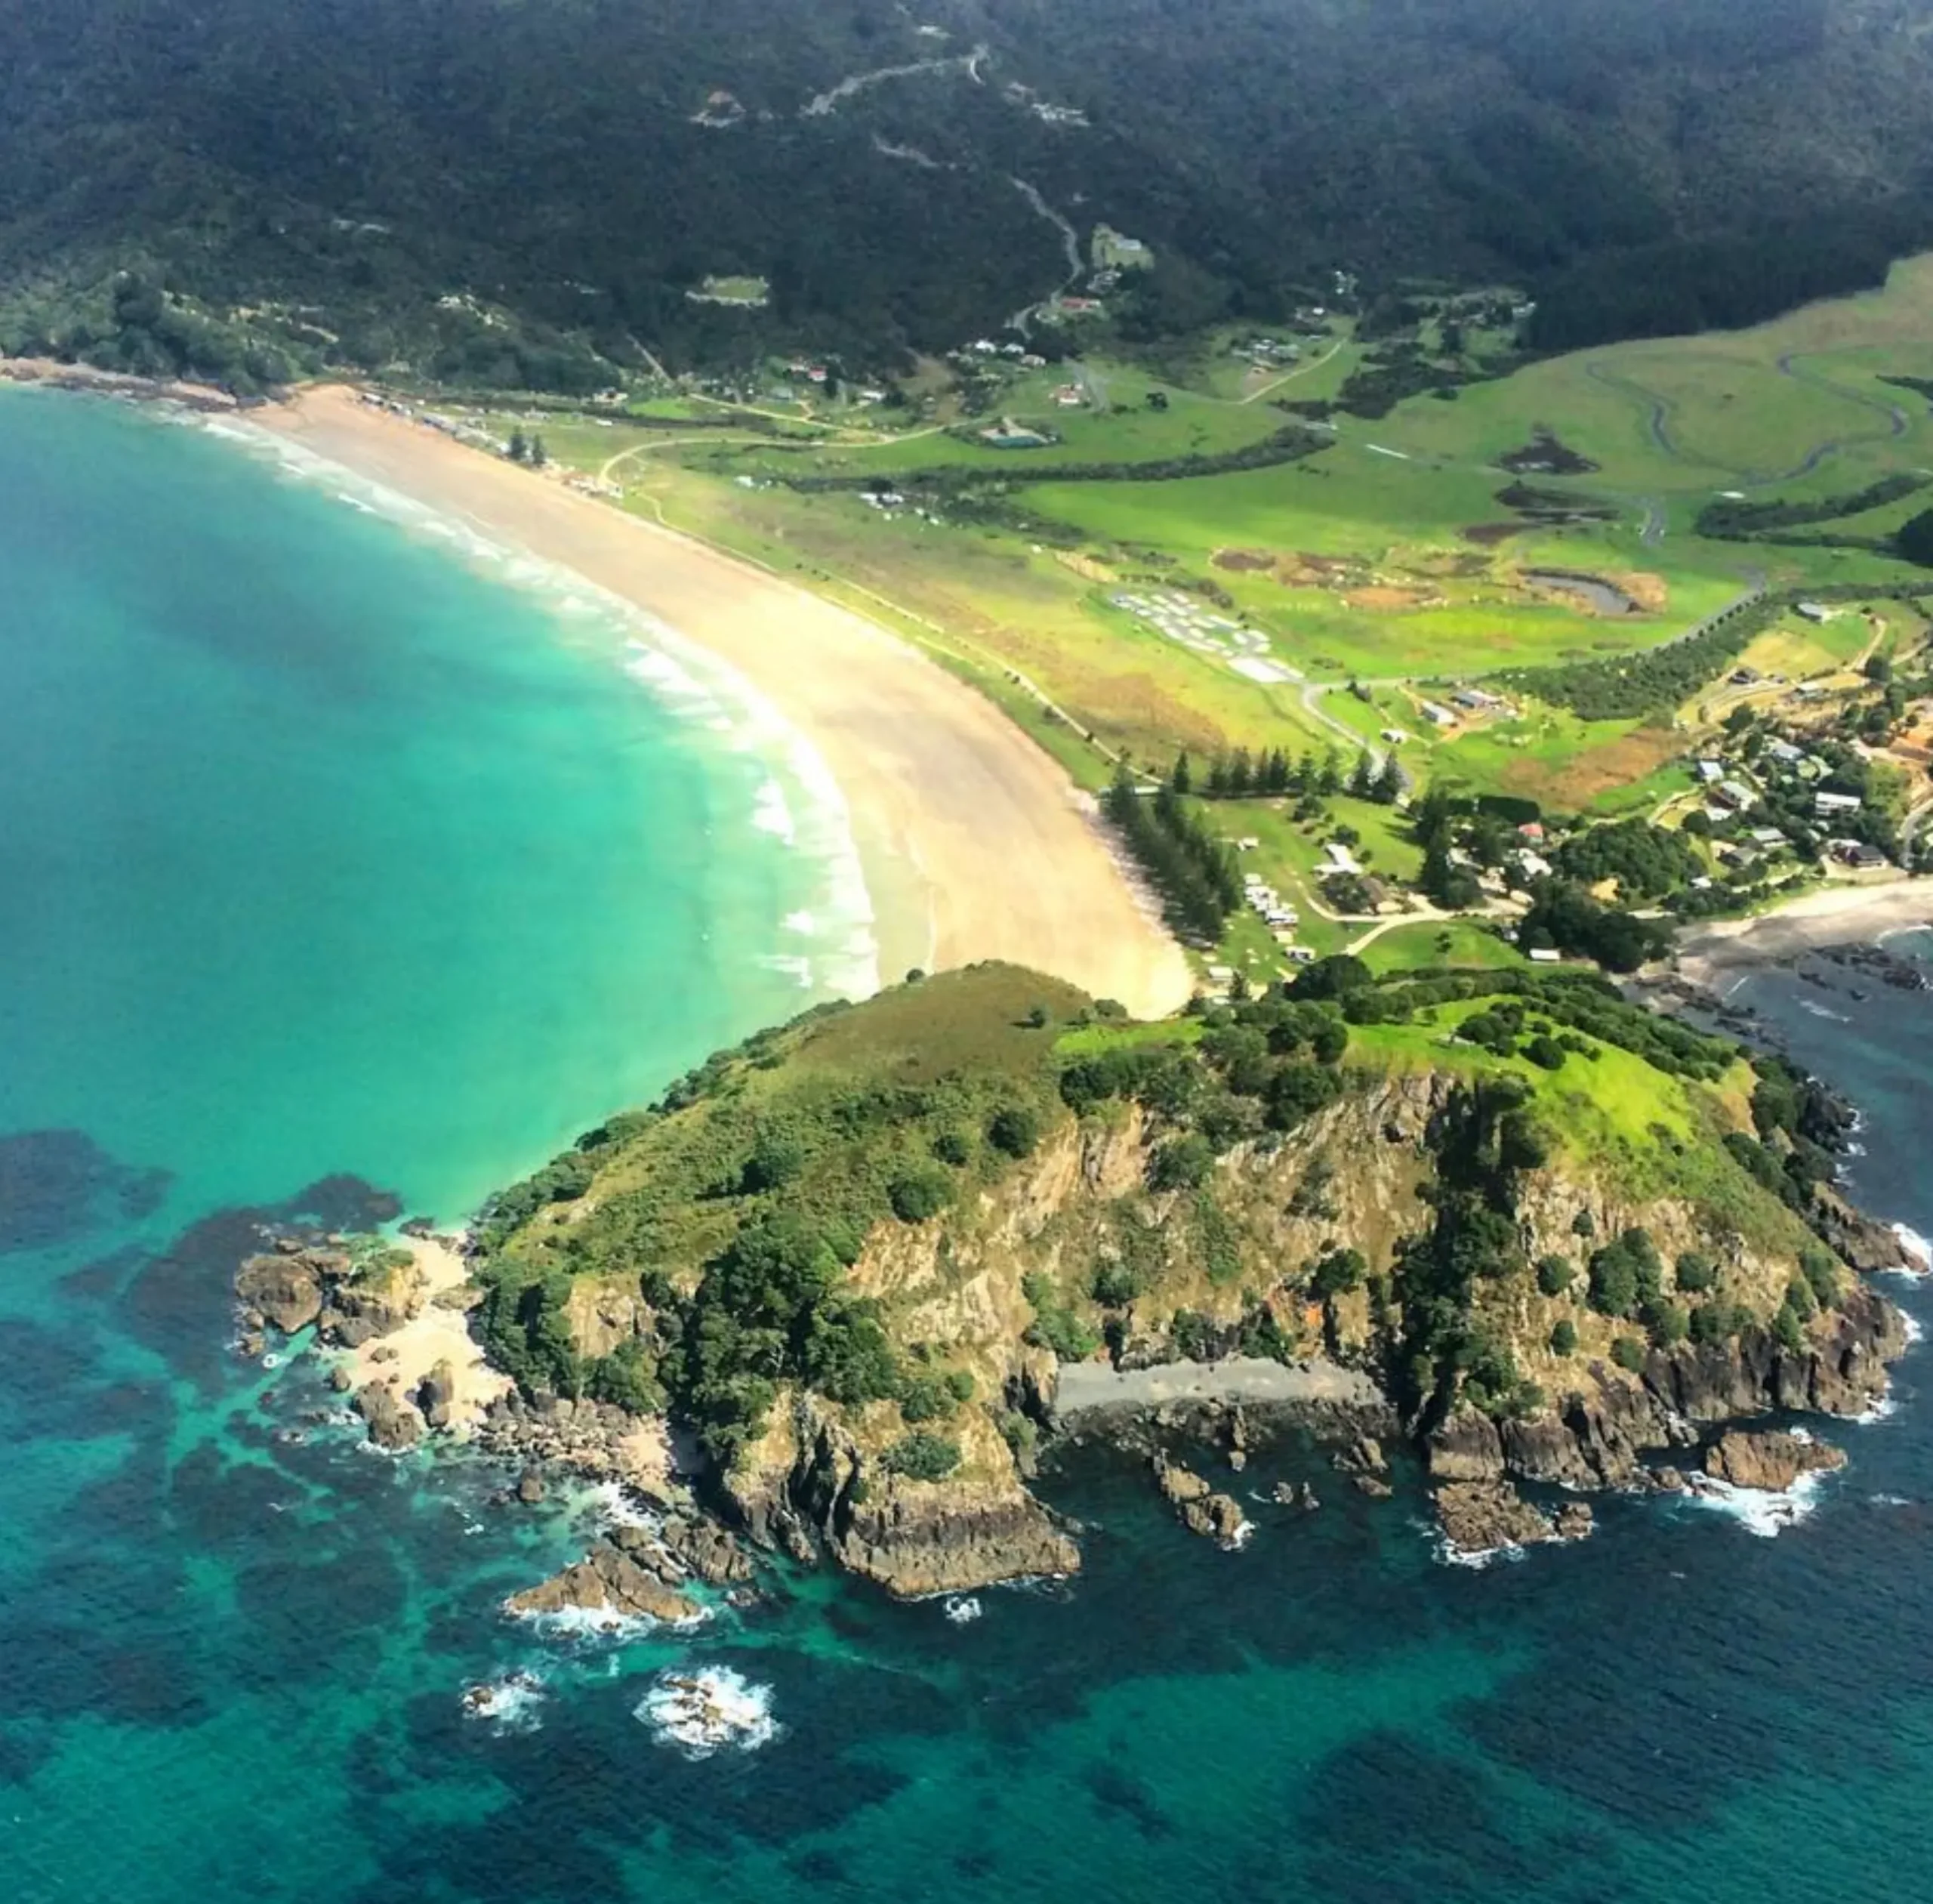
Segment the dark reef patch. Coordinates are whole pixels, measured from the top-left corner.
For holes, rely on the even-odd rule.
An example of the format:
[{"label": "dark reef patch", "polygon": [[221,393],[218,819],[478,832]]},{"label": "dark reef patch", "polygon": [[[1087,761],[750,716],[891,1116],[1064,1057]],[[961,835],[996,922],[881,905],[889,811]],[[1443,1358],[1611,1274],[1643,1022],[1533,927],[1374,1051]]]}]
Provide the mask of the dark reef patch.
[{"label": "dark reef patch", "polygon": [[120,1163],[82,1130],[25,1131],[0,1136],[0,1254],[42,1251],[66,1245],[100,1227],[140,1221],[159,1207],[171,1177],[159,1169],[141,1169]]}]

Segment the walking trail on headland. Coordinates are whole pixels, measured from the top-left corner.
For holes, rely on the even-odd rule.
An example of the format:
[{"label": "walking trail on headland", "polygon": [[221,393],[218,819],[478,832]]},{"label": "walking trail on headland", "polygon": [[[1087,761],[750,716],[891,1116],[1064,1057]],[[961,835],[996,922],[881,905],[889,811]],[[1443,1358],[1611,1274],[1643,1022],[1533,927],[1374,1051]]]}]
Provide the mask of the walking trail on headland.
[{"label": "walking trail on headland", "polygon": [[1093,802],[1073,787],[1058,766],[993,705],[890,634],[781,578],[361,400],[353,390],[328,387],[251,413],[248,419],[346,468],[578,575],[654,616],[735,670],[813,745],[844,794],[877,921],[883,977],[997,958],[1050,972],[1144,1017],[1164,1016],[1186,1002],[1192,980],[1181,950],[1130,889],[1098,825]]}]

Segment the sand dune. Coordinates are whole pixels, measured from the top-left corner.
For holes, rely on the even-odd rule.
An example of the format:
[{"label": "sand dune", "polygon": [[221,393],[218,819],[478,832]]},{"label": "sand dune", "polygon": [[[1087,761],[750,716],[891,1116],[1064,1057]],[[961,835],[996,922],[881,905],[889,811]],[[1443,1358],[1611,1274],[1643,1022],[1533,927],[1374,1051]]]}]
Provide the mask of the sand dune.
[{"label": "sand dune", "polygon": [[815,745],[845,795],[878,921],[883,975],[1001,958],[1050,971],[1144,1016],[1162,1015],[1185,1002],[1192,981],[1180,950],[1131,891],[1096,825],[1092,806],[1051,760],[993,706],[890,634],[780,578],[362,402],[349,390],[322,387],[282,406],[251,412],[251,419],[347,468],[570,570],[655,615],[739,672]]}]

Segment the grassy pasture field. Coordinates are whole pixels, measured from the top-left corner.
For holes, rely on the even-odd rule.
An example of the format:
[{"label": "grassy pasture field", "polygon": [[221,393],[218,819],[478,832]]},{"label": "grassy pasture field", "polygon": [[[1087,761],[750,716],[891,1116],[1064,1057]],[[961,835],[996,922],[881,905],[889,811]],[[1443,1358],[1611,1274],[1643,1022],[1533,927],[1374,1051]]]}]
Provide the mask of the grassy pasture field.
[{"label": "grassy pasture field", "polygon": [[[1009,374],[985,415],[959,423],[970,434],[1004,415],[1059,435],[1047,449],[1000,451],[911,414],[851,407],[678,431],[723,410],[687,394],[640,405],[658,427],[547,418],[538,424],[553,460],[621,484],[626,507],[745,554],[882,621],[995,697],[1090,786],[1105,779],[1111,750],[1158,766],[1185,745],[1199,759],[1225,745],[1352,749],[1395,725],[1414,737],[1399,750],[1413,776],[1607,813],[1645,810],[1689,785],[1676,761],[1691,739],[1669,721],[1590,723],[1531,703],[1515,719],[1435,733],[1417,703],[1454,680],[1639,650],[1680,634],[1762,577],[1774,588],[1872,578],[1876,599],[1924,576],[1879,552],[1699,538],[1697,512],[1728,490],[1760,501],[1831,498],[1902,471],[1933,470],[1933,410],[1919,393],[1880,382],[1881,374],[1933,376],[1933,255],[1901,264],[1885,291],[1810,307],[1750,331],[1611,346],[1536,363],[1447,400],[1421,394],[1374,421],[1339,415],[1332,446],[1299,462],[1183,480],[1055,480],[1069,464],[1136,464],[1243,449],[1284,426],[1278,402],[1331,394],[1362,352],[1352,340],[1248,403],[1238,399],[1266,383],[1228,353],[1225,331],[1152,365],[1114,356]],[[1112,602],[1120,591],[1181,589],[1232,603],[1280,662],[1319,685],[1370,683],[1373,705],[1330,691],[1312,715],[1298,683],[1258,683],[1164,636]],[[985,472],[988,504],[961,520],[874,511],[852,493],[795,492],[783,480],[803,473],[903,478],[923,468]],[[1855,659],[1864,625],[1849,615],[1820,629],[1783,625],[1773,671],[1797,677]],[[1571,474],[1523,472],[1534,505],[1559,498],[1602,520],[1534,519],[1500,461],[1548,433],[1595,467]],[[1642,597],[1642,612],[1608,616],[1523,582],[1540,567],[1594,575]],[[1932,492],[1826,525],[1833,532],[1882,539]],[[1099,400],[1063,409],[1052,393],[1073,382]],[[1067,724],[1048,719],[1016,671],[1068,713]]]},{"label": "grassy pasture field", "polygon": [[1361,955],[1378,977],[1451,966],[1486,970],[1512,969],[1529,964],[1516,948],[1485,924],[1460,919],[1409,921],[1383,931],[1365,945]]}]

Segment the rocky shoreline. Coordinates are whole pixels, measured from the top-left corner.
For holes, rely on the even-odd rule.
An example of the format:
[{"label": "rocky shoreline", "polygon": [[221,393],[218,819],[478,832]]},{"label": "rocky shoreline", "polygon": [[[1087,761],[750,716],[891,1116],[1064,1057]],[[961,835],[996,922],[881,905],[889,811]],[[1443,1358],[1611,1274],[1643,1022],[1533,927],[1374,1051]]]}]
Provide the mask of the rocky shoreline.
[{"label": "rocky shoreline", "polygon": [[0,356],[0,383],[35,385],[146,402],[163,402],[208,413],[234,413],[246,407],[242,400],[224,390],[171,378],[158,378],[108,371],[84,364],[64,363],[52,359]]},{"label": "rocky shoreline", "polygon": [[[1653,1351],[1635,1376],[1595,1363],[1589,1372],[1595,1394],[1577,1396],[1552,1414],[1500,1423],[1467,1408],[1457,1411],[1428,1433],[1423,1452],[1443,1532],[1453,1548],[1466,1553],[1565,1535],[1561,1514],[1555,1522],[1516,1495],[1520,1481],[1581,1492],[1682,1492],[1698,1489],[1698,1473],[1730,1486],[1782,1493],[1803,1474],[1842,1464],[1842,1452],[1779,1430],[1745,1430],[1735,1424],[1778,1414],[1809,1413],[1849,1419],[1866,1415],[1887,1392],[1887,1366],[1909,1346],[1904,1318],[1897,1308],[1862,1284],[1850,1292],[1830,1338],[1796,1353],[1781,1347],[1766,1330],[1748,1329],[1735,1344]],[[1678,1464],[1649,1462],[1648,1455],[1695,1452],[1700,1467],[1689,1475]]]},{"label": "rocky shoreline", "polygon": [[[1236,1474],[1269,1441],[1292,1430],[1328,1451],[1333,1470],[1364,1495],[1386,1498],[1395,1489],[1385,1440],[1416,1448],[1447,1554],[1465,1557],[1589,1535],[1595,1517],[1582,1498],[1546,1508],[1520,1494],[1520,1485],[1588,1492],[1685,1493],[1736,1488],[1778,1493],[1844,1461],[1839,1449],[1790,1431],[1737,1425],[1781,1413],[1856,1418],[1878,1403],[1908,1337],[1899,1310],[1863,1283],[1851,1289],[1830,1331],[1795,1353],[1758,1328],[1728,1343],[1652,1351],[1635,1372],[1592,1362],[1578,1389],[1553,1411],[1500,1421],[1465,1407],[1418,1432],[1362,1375],[1336,1369],[1296,1378],[1276,1394],[1238,1360],[1227,1369],[1227,1396],[1216,1391],[1217,1364],[1153,1371],[1132,1399],[1105,1381],[1075,1385],[1076,1408],[1062,1413],[1050,1393],[1026,1396],[1057,1449],[1101,1443],[1141,1461],[1181,1525],[1231,1551],[1254,1531],[1247,1511],[1186,1458],[1188,1447],[1212,1450]],[[473,1447],[518,1477],[500,1498],[541,1502],[557,1474],[619,1483],[648,1518],[608,1530],[579,1561],[505,1603],[515,1615],[567,1615],[615,1629],[638,1619],[677,1625],[704,1616],[694,1587],[753,1597],[756,1551],[782,1552],[806,1564],[825,1558],[904,1598],[966,1591],[1007,1578],[1070,1574],[1081,1565],[1074,1529],[1021,1485],[877,1481],[850,1432],[808,1395],[794,1398],[778,1448],[762,1465],[723,1480],[720,1497],[704,1507],[677,1479],[664,1424],[593,1400],[523,1396],[512,1387],[482,1408],[469,1430]],[[283,1236],[242,1265],[236,1280],[246,1352],[258,1353],[268,1328],[291,1335],[312,1326],[328,1347],[381,1346],[421,1312],[422,1282],[394,1253],[358,1261],[341,1237]],[[409,1389],[373,1381],[350,1391],[371,1442],[393,1452],[449,1427],[448,1369],[442,1365]],[[1312,1486],[1282,1481],[1267,1498],[1305,1512],[1320,1506]],[[1849,1241],[1878,1229],[1846,1205]]]}]

